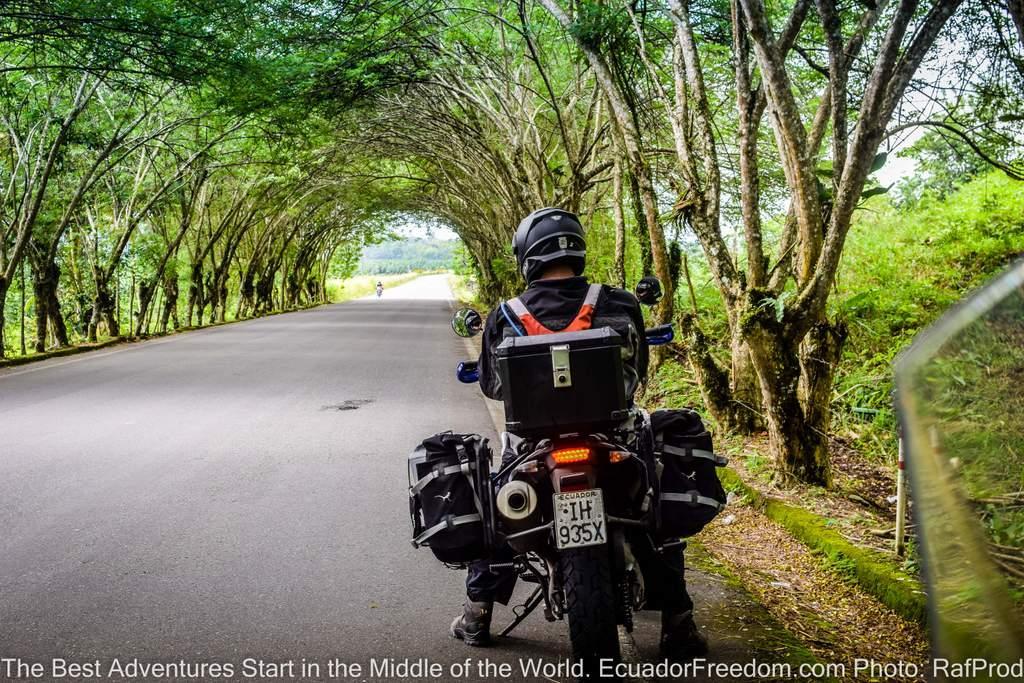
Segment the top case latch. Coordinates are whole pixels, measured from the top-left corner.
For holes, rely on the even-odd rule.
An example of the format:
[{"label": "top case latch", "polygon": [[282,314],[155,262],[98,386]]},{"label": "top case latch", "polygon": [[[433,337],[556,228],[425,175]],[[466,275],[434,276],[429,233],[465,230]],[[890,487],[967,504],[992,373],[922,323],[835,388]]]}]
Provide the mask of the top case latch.
[{"label": "top case latch", "polygon": [[564,388],[572,386],[572,382],[570,360],[570,347],[567,343],[563,345],[551,345],[550,351],[552,361],[553,381],[554,388]]}]

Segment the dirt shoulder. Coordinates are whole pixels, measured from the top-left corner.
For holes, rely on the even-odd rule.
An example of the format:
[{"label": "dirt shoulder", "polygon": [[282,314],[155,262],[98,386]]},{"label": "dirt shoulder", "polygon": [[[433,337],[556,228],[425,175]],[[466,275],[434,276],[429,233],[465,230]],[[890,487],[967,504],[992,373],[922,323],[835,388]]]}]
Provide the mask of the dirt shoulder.
[{"label": "dirt shoulder", "polygon": [[[698,536],[699,544],[714,561],[720,563],[723,572],[734,575],[766,610],[822,662],[843,664],[847,675],[837,677],[846,680],[920,680],[920,675],[899,675],[900,669],[909,670],[908,663],[923,671],[929,653],[926,633],[920,624],[899,615],[837,571],[823,564],[821,557],[795,539],[780,525],[759,512],[746,500],[736,499],[724,514]],[[854,675],[856,660],[867,660],[875,664],[875,670]]]}]

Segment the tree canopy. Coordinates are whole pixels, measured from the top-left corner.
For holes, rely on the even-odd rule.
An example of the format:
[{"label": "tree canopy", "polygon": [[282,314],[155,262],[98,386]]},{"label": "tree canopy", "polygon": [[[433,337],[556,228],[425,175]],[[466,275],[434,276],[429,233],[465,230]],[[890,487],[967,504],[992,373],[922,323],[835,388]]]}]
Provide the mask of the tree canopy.
[{"label": "tree canopy", "polygon": [[[919,171],[892,192],[902,204],[948,192],[988,167],[1024,179],[1024,7],[1018,0],[924,1],[748,0],[500,0],[454,3],[447,0],[15,0],[0,7],[0,302],[0,355],[24,353],[27,336],[37,352],[87,339],[148,333],[324,301],[328,273],[353,267],[363,246],[383,238],[395,217],[446,224],[461,238],[483,302],[493,303],[520,287],[508,243],[520,218],[539,206],[558,205],[578,213],[586,226],[590,277],[625,286],[656,273],[667,293],[654,318],[677,323],[681,334],[672,356],[684,360],[717,423],[740,432],[767,430],[781,475],[824,484],[831,480],[827,438],[835,370],[849,333],[845,313],[830,302],[848,236],[866,202],[891,191],[877,179],[896,153],[917,159]],[[725,324],[712,324],[698,308],[690,271],[698,267],[710,277]],[[24,331],[27,310],[35,330]]]}]

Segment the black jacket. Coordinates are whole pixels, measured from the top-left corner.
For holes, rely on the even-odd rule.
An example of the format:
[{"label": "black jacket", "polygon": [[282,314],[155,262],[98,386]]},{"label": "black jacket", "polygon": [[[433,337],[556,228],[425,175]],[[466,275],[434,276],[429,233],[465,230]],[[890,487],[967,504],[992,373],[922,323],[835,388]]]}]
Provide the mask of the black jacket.
[{"label": "black jacket", "polygon": [[[592,328],[609,326],[625,339],[626,351],[623,360],[627,397],[631,398],[638,385],[646,379],[648,364],[648,349],[644,333],[644,322],[639,303],[633,294],[624,290],[604,285],[595,309]],[[534,281],[519,298],[538,321],[553,332],[567,327],[580,310],[589,286],[585,277]],[[496,357],[496,347],[507,337],[516,336],[500,306],[490,312],[485,325],[479,362],[479,382],[484,395],[496,400],[502,400],[501,386]],[[519,324],[512,312],[506,305],[505,312]]]}]

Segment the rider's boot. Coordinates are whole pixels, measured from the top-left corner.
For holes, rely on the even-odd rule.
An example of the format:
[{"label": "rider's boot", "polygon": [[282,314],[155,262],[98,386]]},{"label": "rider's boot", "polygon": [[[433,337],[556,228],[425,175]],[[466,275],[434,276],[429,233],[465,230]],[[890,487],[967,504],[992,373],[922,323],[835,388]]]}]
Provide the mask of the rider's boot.
[{"label": "rider's boot", "polygon": [[490,624],[492,615],[493,603],[489,602],[476,602],[467,600],[464,606],[464,613],[454,619],[450,629],[451,636],[464,641],[467,645],[476,646],[484,646],[490,644]]},{"label": "rider's boot", "polygon": [[660,644],[661,657],[672,661],[685,662],[708,653],[708,644],[706,639],[699,631],[693,619],[691,609],[681,613],[662,613],[662,634]]}]

